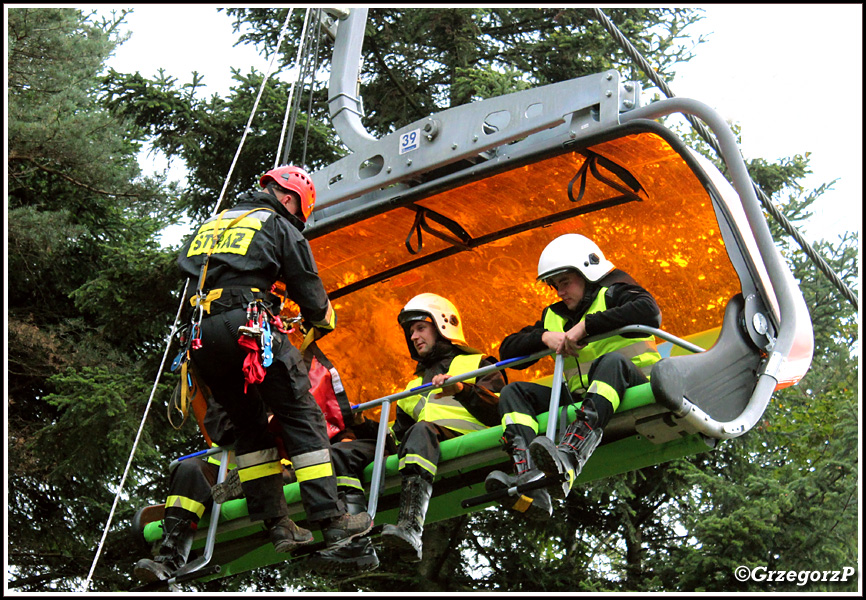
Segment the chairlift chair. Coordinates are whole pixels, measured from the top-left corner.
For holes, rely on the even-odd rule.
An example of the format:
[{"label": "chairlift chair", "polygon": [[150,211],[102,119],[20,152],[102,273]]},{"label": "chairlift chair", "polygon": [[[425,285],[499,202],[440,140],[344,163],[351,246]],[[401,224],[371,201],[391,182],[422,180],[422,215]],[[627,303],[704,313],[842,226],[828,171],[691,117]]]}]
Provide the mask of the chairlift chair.
[{"label": "chairlift chair", "polygon": [[[709,450],[721,441],[743,435],[757,425],[774,391],[795,384],[807,371],[813,350],[812,328],[803,297],[773,241],[729,126],[707,105],[676,98],[640,107],[640,85],[622,81],[614,70],[447,109],[376,140],[364,131],[351,104],[366,9],[353,8],[339,24],[331,83],[332,121],[352,153],[313,174],[318,199],[306,231],[322,279],[338,315],[338,328],[318,343],[340,370],[347,392],[372,419],[384,419],[375,399],[394,397],[414,369],[396,315],[408,299],[423,291],[445,296],[460,309],[469,344],[495,356],[502,338],[539,318],[542,308],[557,298],[535,279],[538,256],[547,243],[564,233],[580,233],[594,240],[612,262],[653,293],[662,311],[662,330],[654,330],[663,359],[654,366],[650,383],[630,389],[578,480],[579,484]],[[427,523],[491,506],[489,502],[466,507],[466,500],[482,494],[485,474],[509,464],[500,444],[501,425],[444,442]],[[222,505],[211,560],[223,577],[286,559],[273,551],[261,524],[250,524],[242,498]],[[732,186],[711,162],[684,144],[659,118],[684,111],[701,118],[717,136]],[[376,527],[396,521],[400,482],[394,455],[378,466],[369,465],[365,475],[375,493]],[[554,361],[546,357],[526,370],[508,369],[508,381],[550,379]],[[292,519],[305,520],[296,483],[284,488]],[[139,523],[148,541],[161,539],[159,522]],[[204,545],[208,528],[204,521],[195,548]]]}]

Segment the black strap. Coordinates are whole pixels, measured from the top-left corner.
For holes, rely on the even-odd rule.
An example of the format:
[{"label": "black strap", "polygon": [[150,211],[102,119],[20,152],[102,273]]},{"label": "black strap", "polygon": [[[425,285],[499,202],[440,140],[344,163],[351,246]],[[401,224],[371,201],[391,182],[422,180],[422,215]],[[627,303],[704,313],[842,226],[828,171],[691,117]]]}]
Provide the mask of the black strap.
[{"label": "black strap", "polygon": [[[624,195],[640,202],[639,192],[645,191],[635,177],[624,167],[600,155],[590,151],[585,151],[586,159],[568,185],[568,197],[573,202],[581,201],[585,192],[587,175],[590,171],[595,178]],[[601,174],[598,168],[598,164],[617,176],[625,185],[609,178]],[[580,186],[577,198],[573,194],[574,183],[580,178]]]},{"label": "black strap", "polygon": [[[472,239],[459,223],[441,214],[424,207],[409,204],[408,208],[416,211],[416,215],[405,244],[408,251],[414,255],[421,251],[423,246],[421,230],[423,229],[438,238],[457,246],[467,248]],[[435,230],[428,223],[428,218],[446,229],[448,233]],[[412,248],[412,239],[414,233],[417,239],[417,248]]]}]

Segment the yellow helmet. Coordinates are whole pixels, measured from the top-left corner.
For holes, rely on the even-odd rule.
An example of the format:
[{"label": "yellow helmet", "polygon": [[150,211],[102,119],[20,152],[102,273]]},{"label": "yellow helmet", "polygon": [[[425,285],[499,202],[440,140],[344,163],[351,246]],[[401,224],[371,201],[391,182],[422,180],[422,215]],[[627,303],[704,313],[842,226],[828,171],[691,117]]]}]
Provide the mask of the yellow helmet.
[{"label": "yellow helmet", "polygon": [[463,331],[461,318],[455,306],[448,300],[438,295],[431,293],[423,293],[411,299],[403,308],[398,315],[398,322],[404,330],[410,354],[414,360],[418,359],[414,346],[410,341],[409,330],[412,323],[418,321],[425,321],[432,324],[440,335],[458,347],[466,351],[473,351],[466,343]]}]

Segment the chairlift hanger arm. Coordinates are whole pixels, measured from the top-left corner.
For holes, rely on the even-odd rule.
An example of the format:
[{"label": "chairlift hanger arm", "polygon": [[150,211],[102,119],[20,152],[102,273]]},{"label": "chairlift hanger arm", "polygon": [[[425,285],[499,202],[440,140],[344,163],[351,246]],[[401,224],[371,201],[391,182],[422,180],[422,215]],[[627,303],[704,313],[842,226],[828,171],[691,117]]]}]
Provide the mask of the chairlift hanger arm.
[{"label": "chairlift hanger arm", "polygon": [[[567,141],[587,136],[602,127],[617,123],[622,98],[630,94],[620,89],[619,72],[609,71],[598,74],[513,93],[451,108],[417,121],[381,138],[353,147],[353,153],[312,174],[318,195],[317,210],[311,215],[317,219],[327,218],[330,208],[351,199],[370,194],[377,194],[399,183],[409,181],[431,171],[462,161],[477,161],[481,154],[499,148],[496,154],[505,153],[510,160],[539,145],[560,146]],[[495,130],[484,128],[484,123],[494,115],[507,115],[507,124]],[[371,171],[363,167],[371,163],[377,166]],[[384,193],[397,194],[399,190]]]}]

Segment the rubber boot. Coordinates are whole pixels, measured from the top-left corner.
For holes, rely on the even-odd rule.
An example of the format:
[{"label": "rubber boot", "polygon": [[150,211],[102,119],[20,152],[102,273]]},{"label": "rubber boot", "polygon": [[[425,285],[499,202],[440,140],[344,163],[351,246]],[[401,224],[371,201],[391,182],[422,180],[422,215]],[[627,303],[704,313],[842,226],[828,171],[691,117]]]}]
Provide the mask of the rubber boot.
[{"label": "rubber boot", "polygon": [[265,525],[268,530],[269,539],[274,546],[276,552],[281,553],[287,553],[293,551],[302,545],[313,542],[314,538],[312,532],[297,525],[287,516],[283,516],[278,518],[265,520]]},{"label": "rubber boot", "polygon": [[[344,545],[314,553],[308,561],[308,566],[313,570],[322,574],[352,574],[375,570],[379,565],[379,560],[371,540],[367,536],[349,541]],[[366,509],[366,499],[363,493],[352,492],[348,493],[341,493],[340,497],[344,500],[349,514],[362,514]]]},{"label": "rubber boot", "polygon": [[[493,471],[485,478],[485,491],[489,493],[499,490],[530,482],[543,476],[542,472],[534,467],[524,439],[520,436],[515,436],[511,444],[510,452],[514,465],[515,475],[509,475],[501,471]],[[550,495],[544,487],[539,489],[526,491],[515,496],[505,496],[498,501],[502,506],[510,511],[536,521],[543,521],[549,519],[552,514],[552,503]]]},{"label": "rubber boot", "polygon": [[134,574],[140,581],[148,583],[167,580],[177,571],[185,565],[188,558],[196,531],[191,520],[167,517],[163,521],[163,538],[158,555],[151,560],[146,558],[138,561],[134,568]]},{"label": "rubber boot", "polygon": [[408,476],[403,479],[402,483],[398,521],[396,525],[386,524],[382,532],[382,539],[385,545],[398,551],[400,558],[406,562],[420,562],[422,558],[422,539],[423,529],[430,498],[432,494],[432,483],[419,476]]},{"label": "rubber boot", "polygon": [[530,456],[540,470],[548,476],[553,477],[565,475],[563,484],[550,487],[553,497],[562,498],[567,497],[575,480],[579,475],[587,461],[602,439],[603,432],[601,427],[595,426],[598,420],[597,413],[585,408],[567,428],[560,443],[556,445],[548,438],[544,436],[536,437],[529,446]]}]

